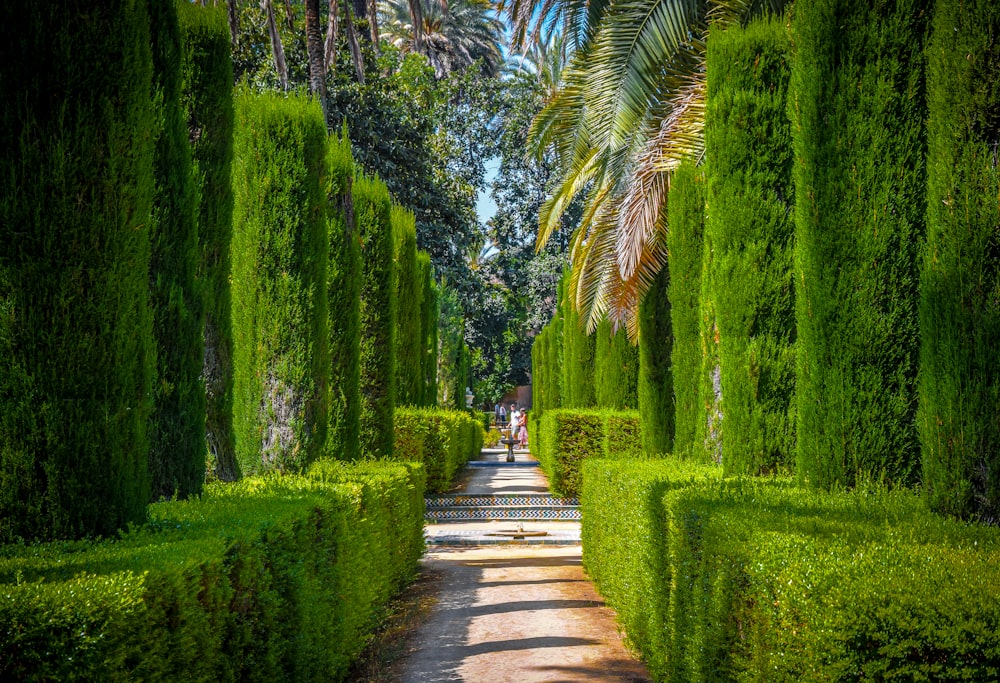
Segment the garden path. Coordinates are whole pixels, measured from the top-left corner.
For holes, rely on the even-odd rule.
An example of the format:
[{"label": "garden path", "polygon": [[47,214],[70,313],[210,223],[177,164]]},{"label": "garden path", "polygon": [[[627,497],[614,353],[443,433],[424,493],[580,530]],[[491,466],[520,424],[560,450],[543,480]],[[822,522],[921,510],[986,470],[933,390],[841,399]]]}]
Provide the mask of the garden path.
[{"label": "garden path", "polygon": [[[508,683],[599,681],[642,682],[650,680],[644,666],[633,658],[623,644],[612,611],[597,594],[582,570],[578,521],[521,521],[524,530],[549,531],[549,543],[498,543],[498,539],[484,535],[500,528],[518,527],[518,521],[427,524],[429,546],[421,565],[423,580],[429,580],[437,592],[434,607],[409,640],[397,672],[402,683],[426,683],[444,681]],[[456,492],[467,495],[540,494],[548,491],[547,479],[527,452],[518,453],[516,466],[501,465],[502,451],[483,451],[482,461],[467,468]],[[446,533],[440,528],[462,526],[468,533],[458,543],[436,542],[435,534]]]}]

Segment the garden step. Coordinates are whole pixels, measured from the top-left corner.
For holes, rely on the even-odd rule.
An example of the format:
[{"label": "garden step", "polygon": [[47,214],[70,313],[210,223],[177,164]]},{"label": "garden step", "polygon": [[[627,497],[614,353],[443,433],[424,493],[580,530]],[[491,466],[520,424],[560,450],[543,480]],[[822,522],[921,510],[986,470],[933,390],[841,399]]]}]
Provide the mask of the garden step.
[{"label": "garden step", "polygon": [[574,507],[579,505],[578,498],[556,497],[549,494],[536,494],[525,493],[521,494],[442,494],[425,496],[425,504],[427,508],[468,507]]},{"label": "garden step", "polygon": [[425,520],[437,522],[458,521],[522,520],[527,521],[579,521],[581,517],[579,508],[575,506],[455,506],[447,507],[426,508]]}]

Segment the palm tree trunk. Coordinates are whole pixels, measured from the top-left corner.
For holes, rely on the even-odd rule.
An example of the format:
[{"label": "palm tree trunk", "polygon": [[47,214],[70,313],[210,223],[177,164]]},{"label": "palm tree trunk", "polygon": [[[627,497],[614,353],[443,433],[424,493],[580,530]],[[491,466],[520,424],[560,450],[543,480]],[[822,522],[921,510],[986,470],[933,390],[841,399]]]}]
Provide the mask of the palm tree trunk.
[{"label": "palm tree trunk", "polygon": [[284,0],[285,11],[285,15],[287,26],[289,30],[294,32],[295,28],[294,17],[294,13],[291,6],[290,0]]},{"label": "palm tree trunk", "polygon": [[239,11],[237,5],[237,0],[228,0],[227,5],[227,9],[228,21],[231,38],[231,43],[234,48],[237,44],[239,31]]},{"label": "palm tree trunk", "polygon": [[413,28],[414,51],[422,54],[423,33],[422,0],[409,0],[409,5],[411,20]]},{"label": "palm tree trunk", "polygon": [[268,27],[276,69],[282,89],[286,91],[289,89],[288,72],[283,48],[280,36],[276,24],[272,0],[262,0],[263,6],[267,16]]},{"label": "palm tree trunk", "polygon": [[327,107],[325,81],[325,57],[319,13],[319,0],[305,0],[305,22],[307,50],[309,66],[309,74],[310,92],[319,99],[324,116],[326,121]]},{"label": "palm tree trunk", "polygon": [[376,54],[379,54],[379,33],[376,0],[369,0],[368,13],[369,25],[371,42]]},{"label": "palm tree trunk", "polygon": [[339,5],[338,0],[329,0],[328,15],[328,24],[325,42],[324,57],[324,73],[328,72],[334,67],[336,56],[336,46],[339,35]]},{"label": "palm tree trunk", "polygon": [[359,83],[365,84],[363,60],[352,13],[352,2],[348,2],[345,6],[346,15],[345,30],[357,76]]}]

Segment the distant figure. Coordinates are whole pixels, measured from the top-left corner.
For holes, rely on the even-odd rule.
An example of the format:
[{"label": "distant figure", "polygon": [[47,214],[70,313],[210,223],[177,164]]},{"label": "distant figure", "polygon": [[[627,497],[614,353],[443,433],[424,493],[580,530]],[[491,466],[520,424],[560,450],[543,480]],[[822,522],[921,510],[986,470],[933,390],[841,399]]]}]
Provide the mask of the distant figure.
[{"label": "distant figure", "polygon": [[527,409],[526,409],[520,413],[519,427],[518,436],[521,448],[527,448],[528,444],[527,419]]},{"label": "distant figure", "polygon": [[502,403],[499,407],[499,417],[498,428],[502,430],[506,427],[507,419],[507,413]]},{"label": "distant figure", "polygon": [[512,403],[510,407],[511,412],[510,415],[511,424],[510,437],[512,439],[518,439],[519,428],[521,427],[522,415],[515,404]]},{"label": "distant figure", "polygon": [[498,427],[500,426],[501,405],[498,401],[494,406],[495,425]]}]

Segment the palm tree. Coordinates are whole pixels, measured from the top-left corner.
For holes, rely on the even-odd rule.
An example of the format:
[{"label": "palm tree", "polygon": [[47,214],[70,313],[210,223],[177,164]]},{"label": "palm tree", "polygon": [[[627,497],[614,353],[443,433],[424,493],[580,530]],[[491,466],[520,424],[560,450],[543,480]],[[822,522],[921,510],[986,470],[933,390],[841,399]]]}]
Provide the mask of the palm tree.
[{"label": "palm tree", "polygon": [[421,25],[414,26],[413,13],[408,0],[381,0],[379,6],[382,36],[405,52],[419,52],[425,55],[432,66],[438,79],[481,60],[484,75],[493,76],[498,75],[501,62],[501,38],[503,34],[503,23],[494,16],[489,0],[454,0],[446,5],[430,0],[412,0],[420,3]]}]

